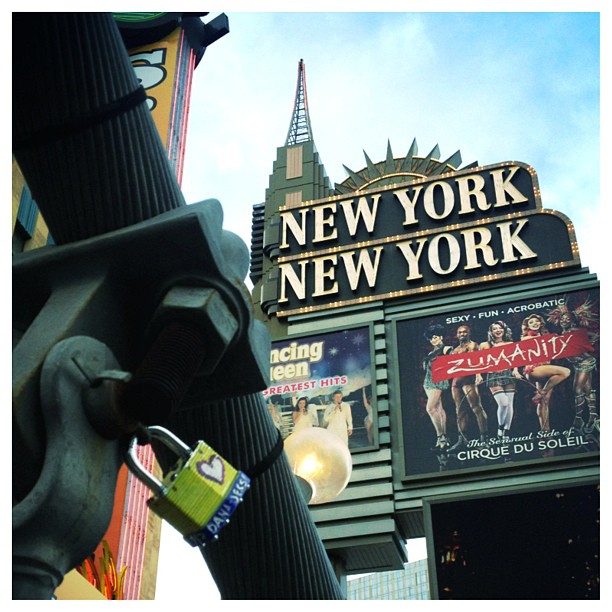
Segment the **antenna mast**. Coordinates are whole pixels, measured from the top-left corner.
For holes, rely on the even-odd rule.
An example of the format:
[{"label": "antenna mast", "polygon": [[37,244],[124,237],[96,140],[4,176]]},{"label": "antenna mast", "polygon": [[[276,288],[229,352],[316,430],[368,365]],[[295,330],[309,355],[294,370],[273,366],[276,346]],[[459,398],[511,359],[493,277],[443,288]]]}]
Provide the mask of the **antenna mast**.
[{"label": "antenna mast", "polygon": [[306,87],[306,82],[305,65],[303,59],[299,59],[298,74],[293,112],[285,146],[294,145],[303,142],[313,140],[308,109],[308,105]]}]

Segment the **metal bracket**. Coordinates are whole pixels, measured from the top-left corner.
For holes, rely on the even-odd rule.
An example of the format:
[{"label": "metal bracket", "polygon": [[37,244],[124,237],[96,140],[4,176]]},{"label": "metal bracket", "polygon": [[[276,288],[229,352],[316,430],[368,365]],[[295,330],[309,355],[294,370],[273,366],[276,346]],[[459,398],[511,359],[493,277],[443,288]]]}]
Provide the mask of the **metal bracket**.
[{"label": "metal bracket", "polygon": [[[207,201],[175,209],[128,227],[66,245],[41,248],[13,257],[13,324],[16,339],[13,351],[13,421],[14,493],[19,500],[30,490],[42,464],[43,435],[40,426],[42,419],[38,396],[38,385],[40,368],[49,350],[62,339],[79,334],[94,336],[107,345],[128,371],[133,373],[150,348],[149,325],[166,296],[175,297],[177,286],[213,290],[237,325],[229,331],[218,330],[219,344],[223,349],[220,361],[206,362],[208,374],[197,379],[197,394],[212,400],[264,390],[268,384],[270,336],[264,324],[253,317],[251,299],[243,282],[248,270],[248,249],[239,237],[222,229],[223,212],[218,200]],[[230,317],[220,316],[212,320],[226,327]],[[176,304],[168,303],[157,314],[166,315]],[[208,331],[208,341],[216,340]]]},{"label": "metal bracket", "polygon": [[117,474],[123,462],[123,442],[101,436],[91,424],[83,404],[84,393],[90,386],[90,381],[84,372],[100,373],[110,370],[118,370],[119,366],[110,350],[101,342],[87,336],[77,336],[61,341],[52,348],[42,366],[40,392],[46,442],[43,467],[38,480],[28,495],[13,507],[13,599],[50,599],[66,573],[75,567],[94,551],[109,525],[112,513]]}]

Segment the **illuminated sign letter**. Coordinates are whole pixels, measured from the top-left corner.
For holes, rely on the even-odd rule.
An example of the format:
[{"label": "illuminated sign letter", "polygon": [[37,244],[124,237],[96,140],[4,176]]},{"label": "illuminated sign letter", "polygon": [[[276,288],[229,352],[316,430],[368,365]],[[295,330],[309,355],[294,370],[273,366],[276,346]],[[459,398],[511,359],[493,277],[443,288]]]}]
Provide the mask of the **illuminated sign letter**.
[{"label": "illuminated sign letter", "polygon": [[422,190],[422,185],[417,185],[414,189],[413,197],[411,199],[408,195],[408,190],[398,190],[393,192],[397,199],[404,209],[405,217],[403,224],[404,226],[416,224],[419,222],[416,218],[414,210],[416,206],[417,200],[419,195]]},{"label": "illuminated sign letter", "polygon": [[486,197],[482,190],[485,184],[484,177],[479,174],[475,174],[457,178],[456,182],[459,188],[460,208],[459,214],[466,214],[475,212],[470,199],[474,198],[478,209],[484,212],[490,208],[491,204],[486,202]]},{"label": "illuminated sign letter", "polygon": [[376,217],[378,205],[381,194],[376,194],[372,196],[372,209],[369,208],[367,198],[365,197],[360,197],[358,203],[356,211],[354,211],[352,206],[353,200],[341,202],[350,236],[355,236],[359,220],[361,217],[368,232],[372,234]]},{"label": "illuminated sign letter", "polygon": [[[437,273],[443,275],[453,272],[459,264],[460,258],[460,246],[457,240],[452,234],[445,233],[433,237],[429,245],[428,253],[429,257],[429,262],[433,270]],[[442,239],[446,240],[450,257],[448,266],[445,270],[440,263],[440,248],[439,244]]]},{"label": "illuminated sign letter", "polygon": [[[332,232],[326,235],[325,232],[325,226],[334,227],[334,217],[333,215],[336,211],[336,203],[332,204],[326,204],[313,207],[315,223],[315,234],[312,242],[315,243],[333,239],[337,237],[337,230],[335,227]],[[325,217],[326,211],[331,211],[331,215]]]},{"label": "illuminated sign letter", "polygon": [[279,248],[281,249],[285,249],[289,247],[287,240],[287,230],[290,230],[297,243],[302,246],[306,243],[306,208],[299,211],[301,218],[301,224],[299,224],[291,212],[281,213],[282,233],[282,242]]},{"label": "illuminated sign letter", "polygon": [[384,247],[380,246],[373,249],[375,253],[373,263],[371,260],[367,249],[361,249],[359,253],[357,265],[355,265],[354,256],[357,251],[351,251],[347,253],[341,253],[340,255],[344,262],[345,267],[350,286],[353,291],[357,290],[360,274],[363,271],[369,286],[372,287],[375,285],[380,259],[380,255]]},{"label": "illuminated sign letter", "polygon": [[[467,264],[464,269],[474,269],[482,266],[478,261],[477,250],[481,251],[485,263],[489,266],[493,266],[499,261],[493,254],[493,250],[489,244],[492,237],[490,230],[486,228],[473,228],[461,232],[464,238],[466,254]],[[481,237],[478,243],[476,237]]]},{"label": "illuminated sign letter", "polygon": [[412,241],[408,241],[399,243],[397,245],[407,262],[409,269],[409,273],[406,279],[408,281],[417,279],[423,276],[420,272],[419,267],[419,260],[425,244],[428,240],[425,238],[421,238],[416,241],[418,245],[416,255],[411,248]]},{"label": "illuminated sign letter", "polygon": [[[335,266],[337,263],[337,257],[333,255],[313,258],[314,272],[315,275],[313,297],[332,294],[338,292],[338,284],[335,280]],[[333,281],[331,288],[325,290],[325,282],[327,278]],[[331,263],[331,268],[326,270],[326,263]]]},{"label": "illuminated sign letter", "polygon": [[306,296],[306,275],[305,273],[306,261],[301,261],[297,264],[302,268],[299,279],[291,264],[279,264],[280,280],[280,293],[279,302],[287,302],[288,298],[286,294],[286,286],[287,280],[298,299],[303,300]]},{"label": "illuminated sign letter", "polygon": [[[443,219],[452,213],[454,202],[454,194],[452,188],[445,181],[436,181],[428,186],[425,191],[424,198],[424,208],[429,217],[433,219]],[[434,191],[437,186],[442,190],[444,202],[444,208],[442,212],[438,213],[435,208],[434,201]]]},{"label": "illuminated sign letter", "polygon": [[[518,203],[527,202],[528,198],[523,195],[511,182],[512,179],[519,169],[518,165],[510,168],[510,171],[507,177],[503,178],[504,168],[491,171],[491,174],[493,178],[496,197],[495,207],[499,207]],[[506,201],[506,193],[512,198],[512,202]]]},{"label": "illuminated sign letter", "polygon": [[[512,233],[511,230],[512,221],[504,223],[497,224],[502,239],[503,253],[503,263],[511,262],[520,259],[537,258],[537,254],[531,250],[527,244],[517,235],[529,221],[526,219],[521,219],[516,222],[517,227]],[[516,257],[514,253],[515,248],[519,252],[520,256]]]}]

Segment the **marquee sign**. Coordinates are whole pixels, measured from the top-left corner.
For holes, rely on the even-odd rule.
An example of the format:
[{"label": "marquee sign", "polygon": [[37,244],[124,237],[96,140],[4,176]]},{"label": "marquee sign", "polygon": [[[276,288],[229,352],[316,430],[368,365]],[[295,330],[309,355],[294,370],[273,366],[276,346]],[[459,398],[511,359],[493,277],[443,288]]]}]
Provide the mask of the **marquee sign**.
[{"label": "marquee sign", "polygon": [[519,162],[506,162],[496,165],[476,168],[373,190],[280,207],[280,216],[276,288],[274,296],[265,295],[261,305],[269,311],[274,307],[276,317],[438,290],[454,285],[467,285],[518,274],[523,275],[580,264],[573,226],[567,217],[556,211],[542,209],[536,173],[531,167]]}]

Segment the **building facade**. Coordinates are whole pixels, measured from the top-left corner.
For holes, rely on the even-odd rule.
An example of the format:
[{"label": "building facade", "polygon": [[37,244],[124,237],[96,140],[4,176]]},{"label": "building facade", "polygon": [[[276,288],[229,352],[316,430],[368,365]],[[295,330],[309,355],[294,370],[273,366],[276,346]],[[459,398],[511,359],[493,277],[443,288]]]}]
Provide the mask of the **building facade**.
[{"label": "building facade", "polygon": [[379,572],[350,579],[347,584],[347,599],[352,600],[430,600],[429,591],[427,560],[419,560],[405,565],[404,569],[386,572]]},{"label": "building facade", "polygon": [[[253,207],[251,280],[256,311],[272,334],[271,384],[264,393],[285,437],[295,431],[295,399],[303,395],[316,417],[314,427],[325,427],[333,395],[340,390],[353,418],[344,428],[354,467],[349,485],[334,501],[310,508],[328,553],[348,573],[404,571],[406,539],[427,536],[431,598],[478,598],[478,590],[459,592],[445,584],[450,567],[458,576],[470,566],[442,554],[464,526],[440,519],[444,503],[481,504],[522,494],[531,513],[544,511],[543,494],[568,496],[582,486],[589,490],[589,529],[599,512],[599,281],[581,262],[572,223],[561,211],[547,210],[540,197],[536,170],[527,164],[513,161],[483,166],[475,162],[463,166],[460,151],[444,159],[437,145],[421,156],[415,140],[404,157],[395,157],[389,142],[384,160],[375,162],[365,153],[365,165],[359,172],[345,167],[348,178],[332,186],[317,152],[309,123],[304,65],[300,59],[293,113],[286,143],[278,149],[264,202]],[[583,560],[591,569],[597,564],[597,541],[590,530]],[[519,588],[497,585],[499,598],[520,598]],[[581,583],[586,598],[597,592],[592,571]],[[473,536],[483,542],[489,537],[481,532]]]}]

